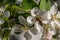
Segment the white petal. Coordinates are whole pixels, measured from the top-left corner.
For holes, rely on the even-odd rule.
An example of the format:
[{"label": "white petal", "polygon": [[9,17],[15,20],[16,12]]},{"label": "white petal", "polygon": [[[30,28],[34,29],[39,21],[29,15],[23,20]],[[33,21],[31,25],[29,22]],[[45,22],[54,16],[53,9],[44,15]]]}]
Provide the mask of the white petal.
[{"label": "white petal", "polygon": [[[18,40],[25,40],[24,36],[25,32],[22,28],[19,27],[22,27],[18,24],[15,24],[12,29],[11,31],[10,38],[10,39],[15,40],[15,39]],[[21,32],[18,34],[16,34],[16,32]]]},{"label": "white petal", "polygon": [[33,24],[35,22],[35,18],[31,16],[29,16],[27,17],[27,21],[29,24]]},{"label": "white petal", "polygon": [[28,31],[32,37],[30,40],[40,40],[41,36],[41,35],[38,31],[37,33],[39,34],[34,35],[30,30]]},{"label": "white petal", "polygon": [[39,37],[41,38],[43,34],[43,27],[38,23],[40,22],[35,22],[35,27],[38,31],[38,34],[40,34]]},{"label": "white petal", "polygon": [[55,1],[54,4],[55,6],[59,6],[58,5]]},{"label": "white petal", "polygon": [[60,29],[60,21],[56,20],[55,21],[55,22],[58,26]]},{"label": "white petal", "polygon": [[39,22],[35,22],[35,28],[39,31],[37,32],[42,33],[43,29],[41,25],[40,26]]},{"label": "white petal", "polygon": [[16,4],[21,4],[23,0],[16,0]]},{"label": "white petal", "polygon": [[43,23],[46,24],[50,21],[44,20],[42,20]]},{"label": "white petal", "polygon": [[55,35],[57,33],[55,31],[51,31],[52,35]]},{"label": "white petal", "polygon": [[32,0],[38,5],[40,1],[41,0]]},{"label": "white petal", "polygon": [[60,12],[59,10],[56,16],[56,18],[60,18]]},{"label": "white petal", "polygon": [[40,30],[39,26],[40,28],[39,22],[35,22],[35,26],[38,30],[39,32]]},{"label": "white petal", "polygon": [[50,9],[50,13],[53,15],[57,13],[58,9],[56,5],[52,5],[52,7]]},{"label": "white petal", "polygon": [[39,11],[37,7],[34,7],[31,11],[31,15],[34,17],[38,15],[39,15]]},{"label": "white petal", "polygon": [[14,34],[16,33],[14,32],[21,32],[19,33],[23,32],[23,31],[22,27],[21,29],[22,25],[16,24],[12,26],[12,28],[11,33]]},{"label": "white petal", "polygon": [[40,16],[42,20],[47,20],[47,11],[43,10],[40,10],[40,12],[38,16]]},{"label": "white petal", "polygon": [[4,20],[2,19],[0,19],[0,24],[1,26],[4,22]]},{"label": "white petal", "polygon": [[23,25],[26,25],[27,21],[26,20],[23,16],[19,15],[21,16],[18,16],[19,23]]},{"label": "white petal", "polygon": [[4,12],[5,9],[2,7],[0,9],[1,14],[3,12]]},{"label": "white petal", "polygon": [[24,36],[26,39],[27,40],[31,39],[32,37],[32,36],[28,31],[26,32],[25,32]]},{"label": "white petal", "polygon": [[12,26],[12,28],[16,28],[16,29],[23,26],[20,26],[22,25],[16,24]]},{"label": "white petal", "polygon": [[20,30],[16,30],[18,29],[22,30],[20,29],[22,26],[23,25],[16,24],[12,26],[12,30],[14,31],[18,31]]},{"label": "white petal", "polygon": [[25,32],[24,30],[20,35],[16,36],[18,37],[18,40],[26,40],[24,36]]},{"label": "white petal", "polygon": [[50,25],[51,23],[51,27],[52,31],[54,31],[55,33],[56,29],[55,31],[56,23],[53,21],[51,21]]},{"label": "white petal", "polygon": [[50,35],[55,35],[57,33],[49,28],[48,31],[50,33],[52,34]]},{"label": "white petal", "polygon": [[53,21],[51,21],[51,26],[54,27],[55,27],[55,22]]},{"label": "white petal", "polygon": [[38,30],[34,27],[31,27],[30,32],[31,30],[31,33],[35,35],[38,34]]},{"label": "white petal", "polygon": [[29,27],[33,25],[34,24],[31,24],[27,22],[26,25]]},{"label": "white petal", "polygon": [[3,16],[9,18],[10,16],[10,12],[9,11],[5,11],[3,14]]},{"label": "white petal", "polygon": [[52,16],[51,18],[51,14],[48,10],[47,17],[48,18],[46,19],[51,20]]}]

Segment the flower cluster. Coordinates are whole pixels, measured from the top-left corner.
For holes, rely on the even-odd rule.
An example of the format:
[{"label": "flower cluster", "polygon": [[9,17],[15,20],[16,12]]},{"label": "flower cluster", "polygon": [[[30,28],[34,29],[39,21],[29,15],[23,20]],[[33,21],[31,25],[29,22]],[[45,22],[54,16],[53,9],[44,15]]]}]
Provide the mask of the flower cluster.
[{"label": "flower cluster", "polygon": [[[15,35],[15,37],[17,37],[17,35],[19,35],[19,38],[16,39],[21,39],[21,40],[25,40],[26,39],[26,40],[41,40],[42,39],[42,40],[45,39],[45,40],[52,40],[53,37],[53,35],[56,35],[56,30],[57,28],[60,28],[59,24],[60,25],[59,21],[60,22],[59,19],[60,19],[60,16],[59,16],[60,15],[60,11],[59,12],[57,7],[57,3],[54,3],[54,5],[52,5],[49,11],[45,11],[45,10],[40,10],[37,7],[35,7],[30,12],[32,14],[30,16],[27,17],[27,19],[24,18],[23,16],[20,15],[18,16],[19,23],[21,26],[19,26],[20,28],[22,28],[20,29],[17,26],[19,25],[14,25],[14,27],[12,29],[11,35],[13,35],[14,36]],[[11,39],[13,40],[14,38]],[[16,30],[18,30],[17,32]],[[16,33],[16,34],[13,33]],[[23,29],[21,30],[21,29]],[[13,31],[13,30],[15,30]],[[46,31],[46,30],[48,30]],[[16,34],[18,34],[16,35]]]},{"label": "flower cluster", "polygon": [[[10,5],[10,3],[5,6],[6,5],[1,6],[0,9],[0,31],[2,31],[0,35],[0,37],[2,34],[2,37],[1,37],[2,39],[3,40],[53,40],[53,38],[56,34],[57,36],[55,37],[59,39],[57,40],[60,40],[60,31],[59,33],[60,29],[60,11],[58,9],[58,5],[59,7],[58,3],[54,2],[53,6],[52,4],[50,10],[46,11],[45,9],[40,10],[42,9],[39,9],[40,5],[40,1],[42,0],[32,0],[34,1],[31,0],[32,4],[31,5],[30,0],[15,0],[15,3],[11,3]],[[5,36],[8,35],[9,37],[9,38]],[[47,0],[45,1],[49,2]],[[9,34],[7,34],[8,31]],[[5,39],[4,39],[3,38],[7,38]],[[58,31],[58,35],[57,33]],[[27,5],[29,6],[26,6]],[[5,34],[7,35],[4,35]]]},{"label": "flower cluster", "polygon": [[[48,12],[44,10],[40,10],[37,8],[36,7],[31,10],[31,16],[28,16],[27,18],[27,22],[31,24],[34,24],[37,29],[40,33],[41,34],[43,35],[44,31],[43,34],[41,30],[40,30],[42,26],[42,29],[44,29],[44,27],[48,26],[47,27],[47,33],[45,33],[46,35],[45,36],[47,40],[51,40],[54,34],[55,36],[56,34],[56,29],[59,29],[60,27],[60,20],[59,22],[60,17],[59,14],[60,16],[60,11],[58,11],[58,10],[57,6],[58,8],[57,3],[54,3],[54,6],[53,4]],[[40,26],[37,27],[37,24],[40,25]],[[38,23],[36,24],[34,23],[39,22],[39,24]],[[43,25],[40,24],[42,23]],[[40,21],[41,21],[41,22],[40,23]],[[45,26],[45,25],[46,25],[47,26]],[[39,29],[39,27],[40,27],[40,28]],[[41,35],[41,37],[42,37],[42,36]]]}]

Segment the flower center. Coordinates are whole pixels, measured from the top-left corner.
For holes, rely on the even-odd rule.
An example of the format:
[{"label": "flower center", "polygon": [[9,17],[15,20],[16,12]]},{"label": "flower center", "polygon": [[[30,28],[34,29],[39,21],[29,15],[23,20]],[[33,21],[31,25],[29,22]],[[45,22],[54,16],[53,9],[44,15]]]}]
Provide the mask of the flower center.
[{"label": "flower center", "polygon": [[22,26],[22,29],[27,30],[29,30],[29,27],[28,26],[24,26],[23,28]]},{"label": "flower center", "polygon": [[50,15],[52,16],[52,20],[56,20],[56,18],[57,20],[56,15]]},{"label": "flower center", "polygon": [[40,17],[36,17],[36,21],[40,21],[39,22],[42,27],[42,22]]}]

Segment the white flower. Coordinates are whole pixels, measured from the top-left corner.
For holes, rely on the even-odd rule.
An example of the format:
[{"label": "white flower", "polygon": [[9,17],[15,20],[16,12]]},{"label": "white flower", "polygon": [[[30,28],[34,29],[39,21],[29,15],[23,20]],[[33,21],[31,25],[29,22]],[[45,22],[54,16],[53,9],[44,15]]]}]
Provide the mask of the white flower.
[{"label": "white flower", "polygon": [[[36,21],[34,27],[32,27],[28,30],[24,30],[22,27],[21,29],[22,25],[16,24],[12,26],[11,36],[10,36],[12,40],[14,39],[18,40],[16,39],[21,40],[40,40],[43,33],[43,30],[42,25],[41,27],[38,21]],[[13,39],[13,37],[14,37],[14,38]]]},{"label": "white flower", "polygon": [[9,18],[10,16],[10,12],[9,11],[5,11],[2,15],[4,16],[2,17],[6,17]]},{"label": "white flower", "polygon": [[52,5],[52,6],[48,12],[48,16],[47,14],[48,19],[52,19],[52,16],[55,16],[57,13],[58,9],[56,3],[54,4],[56,5]]},{"label": "white flower", "polygon": [[[37,20],[34,25],[34,27],[37,31],[37,34],[34,35],[39,35],[40,39],[43,34],[43,28],[39,23]],[[32,31],[34,31],[33,29]]]},{"label": "white flower", "polygon": [[[43,29],[42,26],[39,25],[39,22],[35,22],[35,24],[33,28],[32,26],[30,30],[29,30],[24,34],[26,39],[30,38],[28,39],[32,40],[40,40],[43,33],[41,32],[43,32],[42,29]],[[28,35],[27,33],[28,31]]]},{"label": "white flower", "polygon": [[[16,39],[21,40],[27,40],[25,39],[32,40],[40,40],[42,35],[41,28],[41,27],[38,22],[34,23],[38,25],[35,25],[33,29],[32,28],[28,30],[25,30],[21,28],[22,26],[18,24],[13,25],[12,28],[11,32],[11,36],[10,36],[12,40],[14,39],[18,40]],[[37,34],[33,34],[36,32],[37,29]]]},{"label": "white flower", "polygon": [[36,18],[39,14],[39,12],[38,7],[37,9],[36,7],[32,9],[31,12],[31,16],[28,16],[27,18],[27,22],[30,24],[34,24],[36,20]]},{"label": "white flower", "polygon": [[29,30],[27,31],[26,31],[24,35],[25,39],[32,40],[40,40],[40,35],[42,34],[38,33],[35,35]]},{"label": "white flower", "polygon": [[25,40],[24,36],[25,32],[21,27],[22,27],[22,26],[18,24],[16,24],[12,26],[11,34],[10,35],[10,39],[13,40]]},{"label": "white flower", "polygon": [[57,5],[57,3],[53,4],[55,5],[51,5],[53,6],[51,7],[49,13],[50,11],[52,15],[56,14],[58,10]]},{"label": "white flower", "polygon": [[[43,23],[47,23],[48,21],[45,20],[47,19],[47,14],[45,10],[39,10],[38,8],[35,7],[31,10],[31,16],[29,16],[27,17],[27,21],[28,23],[33,24],[35,23],[35,21],[43,21]],[[46,21],[46,22],[45,22]]]},{"label": "white flower", "polygon": [[[48,17],[48,20],[52,20],[50,21],[52,23],[52,21],[54,21],[54,23],[53,24],[50,24],[54,26],[56,24],[58,25],[58,27],[60,27],[59,25],[60,25],[60,21],[58,19],[60,19],[60,16],[59,16],[60,15],[60,11],[59,12],[57,6],[56,2],[55,5],[53,5],[50,9],[50,11],[48,11],[48,15],[47,16]],[[54,24],[54,25],[53,25]]]}]

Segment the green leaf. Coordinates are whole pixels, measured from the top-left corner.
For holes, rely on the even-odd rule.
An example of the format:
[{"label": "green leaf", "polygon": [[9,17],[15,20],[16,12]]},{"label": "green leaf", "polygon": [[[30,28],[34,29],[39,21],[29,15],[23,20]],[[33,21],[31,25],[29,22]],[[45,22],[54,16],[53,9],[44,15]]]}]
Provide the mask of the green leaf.
[{"label": "green leaf", "polygon": [[46,1],[47,0],[41,0],[40,5],[40,9],[45,9]]},{"label": "green leaf", "polygon": [[51,4],[49,0],[46,2],[46,10],[49,10],[51,6]]},{"label": "green leaf", "polygon": [[5,6],[5,10],[10,10],[11,7],[10,4],[6,4]]},{"label": "green leaf", "polygon": [[41,0],[40,5],[40,7],[38,7],[42,10],[43,9],[49,10],[51,5],[50,0]]},{"label": "green leaf", "polygon": [[18,10],[22,10],[19,6],[13,5],[12,6],[10,10],[10,11],[14,12],[12,11]]},{"label": "green leaf", "polygon": [[24,9],[24,7],[21,7],[16,5],[12,5],[11,10],[10,8],[10,12],[13,12],[14,14],[15,10],[21,11],[28,12],[32,9]]},{"label": "green leaf", "polygon": [[30,9],[36,6],[36,3],[32,0],[23,0],[22,5],[21,7],[25,10],[32,10]]},{"label": "green leaf", "polygon": [[15,0],[8,0],[8,2],[13,3],[15,3]]},{"label": "green leaf", "polygon": [[25,17],[26,18],[32,14],[29,13],[25,13],[23,14],[19,14]]},{"label": "green leaf", "polygon": [[2,34],[2,40],[9,40],[9,38],[10,30],[4,30]]},{"label": "green leaf", "polygon": [[2,18],[6,21],[10,20],[8,19],[10,18],[4,17]]}]

